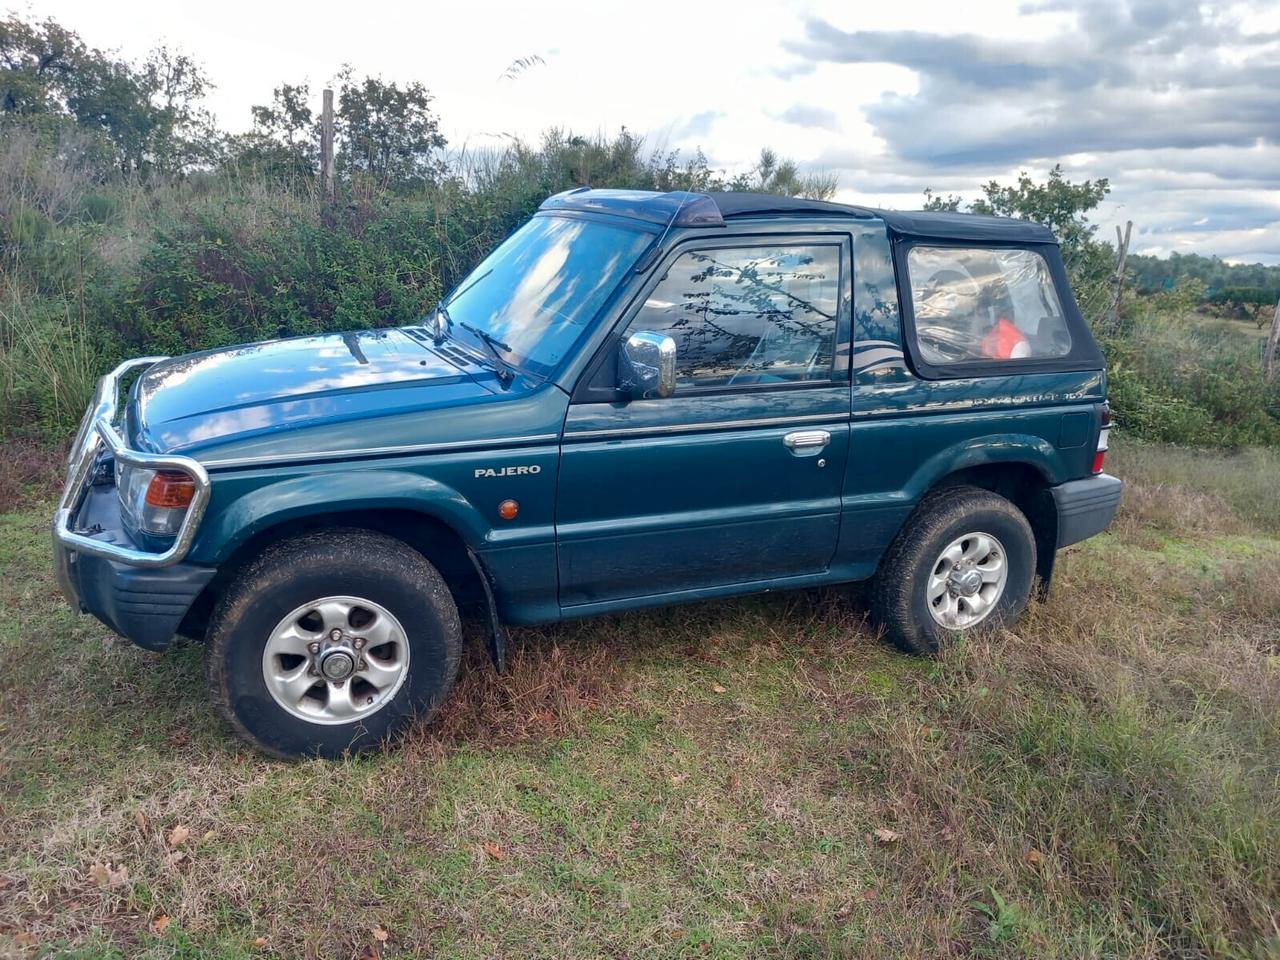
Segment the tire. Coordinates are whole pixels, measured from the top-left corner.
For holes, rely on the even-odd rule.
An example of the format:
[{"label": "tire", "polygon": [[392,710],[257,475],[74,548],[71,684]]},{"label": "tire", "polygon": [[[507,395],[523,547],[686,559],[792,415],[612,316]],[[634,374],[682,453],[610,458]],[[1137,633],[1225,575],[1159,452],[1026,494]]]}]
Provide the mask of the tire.
[{"label": "tire", "polygon": [[[428,714],[442,702],[456,680],[462,651],[461,625],[453,598],[438,571],[419,553],[395,538],[361,529],[330,529],[274,543],[239,574],[214,607],[206,642],[206,674],[215,706],[237,733],[265,752],[281,758],[316,756],[332,758],[377,749],[416,717]],[[320,672],[350,672],[332,681]]]},{"label": "tire", "polygon": [[[885,636],[904,651],[922,655],[937,654],[941,643],[956,633],[1015,623],[1027,604],[1036,569],[1035,536],[1024,514],[1007,499],[983,488],[955,484],[930,493],[906,522],[882,559],[871,589],[870,608],[873,619],[883,628]],[[995,589],[1000,559],[1005,571],[1003,582]],[[974,568],[982,582],[971,596],[965,594],[974,588]]]}]

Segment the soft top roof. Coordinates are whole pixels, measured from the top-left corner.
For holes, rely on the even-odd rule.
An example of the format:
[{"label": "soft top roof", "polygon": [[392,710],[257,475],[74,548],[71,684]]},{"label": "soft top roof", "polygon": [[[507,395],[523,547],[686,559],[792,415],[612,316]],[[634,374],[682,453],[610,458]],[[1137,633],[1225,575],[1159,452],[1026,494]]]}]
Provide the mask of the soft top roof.
[{"label": "soft top roof", "polygon": [[1040,224],[1019,219],[950,212],[885,210],[817,200],[738,191],[698,193],[680,191],[666,192],[580,188],[555,195],[540,205],[543,210],[591,210],[663,225],[684,226],[722,226],[726,220],[784,216],[879,218],[896,234],[911,238],[1046,243],[1057,243],[1052,231]]}]

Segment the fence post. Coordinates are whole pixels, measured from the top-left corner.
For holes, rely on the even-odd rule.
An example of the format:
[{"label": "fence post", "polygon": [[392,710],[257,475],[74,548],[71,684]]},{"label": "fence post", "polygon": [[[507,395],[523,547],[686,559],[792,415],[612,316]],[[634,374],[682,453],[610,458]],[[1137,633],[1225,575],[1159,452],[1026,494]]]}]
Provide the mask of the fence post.
[{"label": "fence post", "polygon": [[1277,363],[1280,346],[1280,300],[1278,300],[1266,346],[1263,363],[1264,378],[1269,382],[1274,381],[1280,368]]},{"label": "fence post", "polygon": [[1119,314],[1125,279],[1125,274],[1127,255],[1131,237],[1132,221],[1127,221],[1123,235],[1118,223],[1115,228],[1117,237],[1117,264],[1115,273],[1112,281],[1113,287],[1110,307],[1108,313],[1109,330],[1115,333],[1119,328]]},{"label": "fence post", "polygon": [[321,124],[320,156],[321,178],[325,196],[331,201],[334,197],[335,190],[334,175],[334,136],[333,93],[332,89],[324,89],[323,94]]}]

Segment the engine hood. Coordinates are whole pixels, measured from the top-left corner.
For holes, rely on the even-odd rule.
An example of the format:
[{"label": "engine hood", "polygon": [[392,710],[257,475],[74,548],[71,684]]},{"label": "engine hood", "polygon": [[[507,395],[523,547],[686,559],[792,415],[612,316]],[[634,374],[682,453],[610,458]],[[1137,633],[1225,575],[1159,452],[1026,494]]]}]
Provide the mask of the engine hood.
[{"label": "engine hood", "polygon": [[[428,337],[413,328],[291,338],[203,352],[170,359],[150,367],[139,380],[126,412],[130,442],[147,451],[187,453],[248,446],[259,452],[295,445],[294,437],[306,427],[309,433],[320,427],[359,439],[368,420],[405,420],[404,415],[495,399],[500,392],[493,374],[450,345],[433,350]],[[414,415],[411,442],[423,442],[423,420]]]}]

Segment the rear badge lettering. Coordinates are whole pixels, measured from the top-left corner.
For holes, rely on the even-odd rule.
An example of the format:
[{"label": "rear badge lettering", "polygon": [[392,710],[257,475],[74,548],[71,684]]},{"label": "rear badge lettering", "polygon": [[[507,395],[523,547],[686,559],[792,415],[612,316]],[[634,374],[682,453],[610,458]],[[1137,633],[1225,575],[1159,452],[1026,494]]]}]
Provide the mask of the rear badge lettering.
[{"label": "rear badge lettering", "polygon": [[541,465],[533,465],[507,466],[499,468],[477,468],[474,472],[475,478],[492,478],[529,475],[535,475],[541,472]]}]

